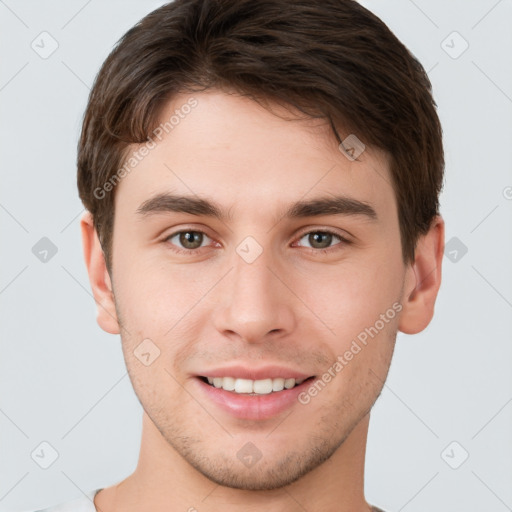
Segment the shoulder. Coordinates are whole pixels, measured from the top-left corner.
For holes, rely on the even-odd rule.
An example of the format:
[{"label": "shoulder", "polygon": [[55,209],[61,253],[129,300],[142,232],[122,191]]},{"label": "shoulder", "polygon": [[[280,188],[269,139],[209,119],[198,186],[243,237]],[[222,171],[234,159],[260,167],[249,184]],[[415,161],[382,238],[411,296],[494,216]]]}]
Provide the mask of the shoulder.
[{"label": "shoulder", "polygon": [[94,503],[94,495],[101,489],[96,489],[86,493],[80,497],[69,501],[60,503],[43,509],[39,509],[33,512],[97,512]]}]

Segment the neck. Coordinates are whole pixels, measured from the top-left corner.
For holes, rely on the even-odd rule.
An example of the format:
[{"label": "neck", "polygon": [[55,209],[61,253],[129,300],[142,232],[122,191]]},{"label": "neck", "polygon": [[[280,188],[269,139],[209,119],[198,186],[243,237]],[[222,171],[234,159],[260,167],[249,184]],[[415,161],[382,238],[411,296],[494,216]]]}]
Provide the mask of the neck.
[{"label": "neck", "polygon": [[235,489],[221,486],[213,482],[200,473],[178,454],[159,432],[149,417],[144,412],[141,447],[137,467],[133,474],[115,486],[100,492],[95,499],[96,508],[104,512],[133,512],[138,511],[167,512],[172,509],[193,512],[213,512],[221,509],[225,512],[251,511],[286,512],[320,511],[351,512],[367,512],[371,509],[364,499],[364,462],[370,414],[363,417],[332,456],[312,471],[288,486],[273,490],[257,491]]}]

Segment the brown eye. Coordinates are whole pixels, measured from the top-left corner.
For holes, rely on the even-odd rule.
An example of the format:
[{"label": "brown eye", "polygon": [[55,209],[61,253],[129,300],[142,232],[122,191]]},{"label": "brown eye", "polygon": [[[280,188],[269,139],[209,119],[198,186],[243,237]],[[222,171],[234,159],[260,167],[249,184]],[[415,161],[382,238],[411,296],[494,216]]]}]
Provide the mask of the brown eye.
[{"label": "brown eye", "polygon": [[333,235],[329,233],[323,232],[316,232],[308,234],[308,241],[313,248],[325,248],[329,247],[332,241]]},{"label": "brown eye", "polygon": [[343,241],[343,238],[339,235],[332,233],[328,231],[313,231],[304,234],[301,238],[301,240],[305,238],[308,244],[310,244],[305,246],[314,249],[327,249],[331,247],[334,239],[338,239],[339,242]]},{"label": "brown eye", "polygon": [[209,238],[204,233],[200,231],[188,230],[182,230],[184,231],[177,232],[169,236],[165,240],[176,246],[176,250],[179,252],[184,250],[193,251],[199,249],[203,244],[205,238]]},{"label": "brown eye", "polygon": [[315,253],[325,253],[344,248],[352,243],[349,239],[333,231],[321,229],[313,231],[308,231],[302,234],[299,239],[303,243],[298,243],[299,247],[304,247]]},{"label": "brown eye", "polygon": [[181,232],[179,236],[179,240],[183,247],[190,249],[195,249],[201,246],[203,235],[202,233],[190,231]]}]

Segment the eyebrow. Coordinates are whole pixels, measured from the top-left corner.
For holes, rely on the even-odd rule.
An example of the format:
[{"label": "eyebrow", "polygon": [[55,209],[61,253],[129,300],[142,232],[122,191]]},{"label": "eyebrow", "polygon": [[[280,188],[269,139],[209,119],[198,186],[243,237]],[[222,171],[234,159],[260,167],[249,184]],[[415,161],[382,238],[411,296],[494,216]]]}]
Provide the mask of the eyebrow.
[{"label": "eyebrow", "polygon": [[[302,200],[294,203],[285,211],[284,218],[296,218],[313,217],[329,215],[357,215],[364,216],[373,221],[378,219],[375,209],[368,203],[345,196],[334,195],[316,198],[309,200]],[[231,215],[213,202],[196,196],[188,196],[165,193],[160,193],[142,203],[135,212],[142,217],[157,214],[175,212],[187,213],[192,215],[212,217],[224,221],[231,219]]]}]

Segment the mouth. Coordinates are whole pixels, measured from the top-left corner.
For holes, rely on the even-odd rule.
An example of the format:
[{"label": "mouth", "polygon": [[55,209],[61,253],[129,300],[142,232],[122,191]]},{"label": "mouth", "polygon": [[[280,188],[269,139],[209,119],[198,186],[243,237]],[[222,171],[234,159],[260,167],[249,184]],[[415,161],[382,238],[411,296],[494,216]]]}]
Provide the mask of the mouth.
[{"label": "mouth", "polygon": [[272,378],[266,378],[255,380],[243,378],[238,378],[230,376],[221,377],[199,376],[200,380],[211,387],[219,389],[239,395],[252,396],[256,396],[269,395],[279,393],[296,388],[309,381],[313,380],[316,376],[312,376],[305,378],[286,378],[282,377]]},{"label": "mouth", "polygon": [[239,363],[216,368],[204,369],[193,376],[194,387],[205,400],[215,408],[233,418],[244,420],[269,420],[285,412],[298,406],[303,410],[299,397],[316,377],[303,372],[299,369],[273,364],[257,367]]}]

